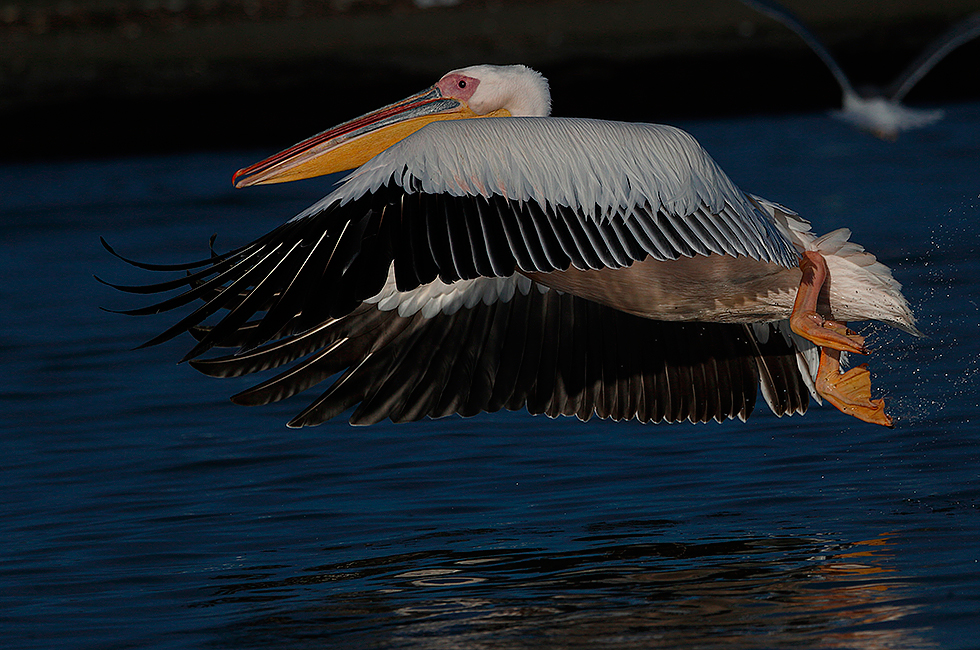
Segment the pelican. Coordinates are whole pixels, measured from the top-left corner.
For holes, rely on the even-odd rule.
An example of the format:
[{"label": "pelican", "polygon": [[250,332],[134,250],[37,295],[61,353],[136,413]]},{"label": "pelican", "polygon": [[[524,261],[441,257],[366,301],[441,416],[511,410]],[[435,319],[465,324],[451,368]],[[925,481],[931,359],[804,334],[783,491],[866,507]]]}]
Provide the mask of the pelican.
[{"label": "pelican", "polygon": [[941,109],[924,110],[908,107],[902,103],[905,96],[935,65],[956,48],[980,35],[980,11],[955,24],[926,47],[915,60],[884,89],[872,87],[856,90],[826,47],[793,12],[775,2],[767,0],[740,0],[746,5],[776,20],[799,35],[830,70],[842,90],[842,109],[830,114],[884,140],[895,140],[902,131],[926,127],[942,119],[946,113]]},{"label": "pelican", "polygon": [[[185,264],[155,265],[123,260],[150,271],[181,271],[177,278],[145,286],[109,285],[140,295],[182,290],[154,304],[122,313],[150,315],[202,301],[199,306],[143,346],[190,332],[198,341],[184,358],[205,375],[228,378],[286,366],[279,374],[231,398],[248,406],[278,401],[333,377],[329,388],[288,424],[315,426],[356,406],[348,421],[357,424],[512,410],[647,422],[747,419],[760,392],[776,415],[805,413],[811,395],[865,421],[892,426],[881,399],[872,399],[867,366],[841,371],[841,355],[867,353],[864,338],[842,323],[872,318],[916,334],[914,318],[891,271],[839,230],[820,237],[792,210],[739,190],[691,135],[671,126],[550,117],[550,94],[546,79],[528,67],[482,65],[452,71],[420,93],[318,134],[233,175],[236,187],[287,181],[354,169],[332,193],[274,230],[240,248]],[[229,355],[200,357],[213,347],[239,348]]]}]

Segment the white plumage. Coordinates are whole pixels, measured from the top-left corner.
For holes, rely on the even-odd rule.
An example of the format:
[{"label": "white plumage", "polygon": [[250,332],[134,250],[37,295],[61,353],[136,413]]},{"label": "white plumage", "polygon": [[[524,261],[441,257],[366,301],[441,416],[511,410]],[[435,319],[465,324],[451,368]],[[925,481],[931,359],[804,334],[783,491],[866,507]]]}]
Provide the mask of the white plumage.
[{"label": "white plumage", "polygon": [[[579,216],[599,223],[616,217],[635,219],[637,206],[676,217],[693,218],[716,236],[686,239],[689,246],[721,254],[739,254],[795,267],[798,257],[787,234],[775,221],[757,209],[689,134],[671,126],[566,118],[495,118],[480,120],[436,122],[397,143],[351,174],[341,187],[295,218],[302,219],[314,216],[334,204],[346,205],[391,183],[409,191],[458,197],[499,196],[512,201],[536,203],[543,211],[559,206],[572,208]],[[670,255],[648,251],[664,260]]]},{"label": "white plumage", "polygon": [[716,212],[727,203],[742,207],[745,203],[743,195],[689,133],[664,125],[627,123],[573,118],[494,118],[485,120],[437,122],[399,142],[350,175],[342,188],[332,195],[343,203],[376,190],[395,174],[394,181],[405,188],[413,178],[421,181],[420,191],[432,194],[448,193],[455,196],[499,194],[509,199],[536,202],[541,206],[562,205],[579,209],[594,219],[626,214],[632,207],[647,202],[676,214],[688,214],[701,204]]}]

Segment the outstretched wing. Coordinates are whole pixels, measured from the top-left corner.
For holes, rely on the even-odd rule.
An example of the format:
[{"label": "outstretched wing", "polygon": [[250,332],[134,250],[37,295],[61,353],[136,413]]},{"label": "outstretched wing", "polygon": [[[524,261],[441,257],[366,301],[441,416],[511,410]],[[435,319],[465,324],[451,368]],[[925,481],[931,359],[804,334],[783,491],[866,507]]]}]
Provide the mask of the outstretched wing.
[{"label": "outstretched wing", "polygon": [[[236,403],[255,406],[284,399],[333,377],[331,386],[291,422],[290,426],[317,425],[355,406],[350,423],[369,424],[386,419],[399,422],[457,414],[469,416],[485,411],[528,409],[533,414],[564,415],[658,422],[745,419],[752,412],[759,384],[770,407],[777,415],[806,412],[809,392],[793,342],[770,325],[762,338],[746,325],[660,322],[635,317],[574,296],[550,290],[522,277],[462,281],[449,285],[438,280],[408,292],[398,292],[392,272],[383,291],[348,314],[242,354],[192,361],[194,368],[216,377],[239,376],[286,366],[279,374],[232,398]],[[234,337],[223,342],[234,347],[240,343]]]},{"label": "outstretched wing", "polygon": [[[405,293],[438,279],[446,284],[483,277],[509,277],[519,271],[549,272],[573,266],[580,269],[618,268],[649,257],[659,260],[706,254],[741,255],[793,267],[799,258],[788,233],[771,216],[751,203],[689,135],[671,127],[571,119],[507,118],[433,123],[382,153],[355,172],[341,188],[290,221],[244,247],[197,262],[168,268],[188,271],[190,276],[143,287],[116,287],[143,295],[189,286],[189,290],[158,303],[124,313],[147,314],[170,310],[204,297],[206,302],[146,344],[159,343],[198,325],[223,308],[229,310],[184,358],[195,358],[210,348],[234,337],[246,352],[285,333],[310,330],[332,318],[343,318],[382,290],[392,268],[397,289]],[[261,311],[257,325],[242,328]]]}]

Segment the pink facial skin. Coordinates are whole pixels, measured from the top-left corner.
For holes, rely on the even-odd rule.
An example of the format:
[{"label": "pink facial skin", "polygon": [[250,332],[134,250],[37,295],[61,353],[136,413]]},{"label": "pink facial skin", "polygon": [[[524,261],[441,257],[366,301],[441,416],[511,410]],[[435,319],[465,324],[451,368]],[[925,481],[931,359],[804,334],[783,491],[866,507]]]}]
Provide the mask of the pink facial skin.
[{"label": "pink facial skin", "polygon": [[476,90],[480,82],[478,79],[458,73],[450,73],[443,77],[435,86],[442,92],[443,97],[458,99],[462,101],[467,101],[473,94]]}]

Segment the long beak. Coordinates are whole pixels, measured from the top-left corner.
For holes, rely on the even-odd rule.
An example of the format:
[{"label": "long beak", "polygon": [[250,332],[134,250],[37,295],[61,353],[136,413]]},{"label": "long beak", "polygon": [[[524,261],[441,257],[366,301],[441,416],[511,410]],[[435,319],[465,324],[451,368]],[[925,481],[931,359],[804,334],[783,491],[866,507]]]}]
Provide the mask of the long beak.
[{"label": "long beak", "polygon": [[353,169],[365,163],[379,153],[433,121],[441,120],[509,115],[506,111],[498,111],[482,116],[475,113],[463,102],[450,98],[444,98],[439,88],[432,87],[422,92],[324,131],[260,162],[236,172],[232,178],[236,188],[260,184],[287,182]]}]

